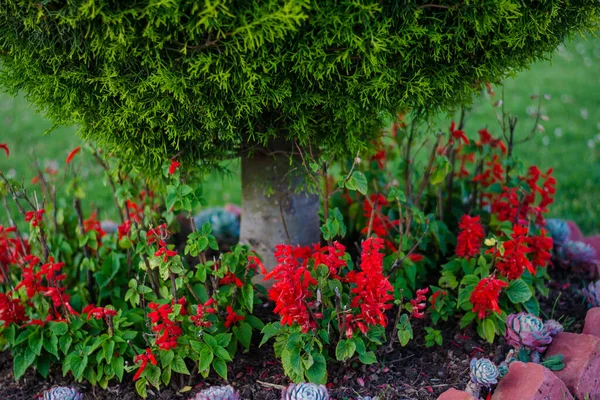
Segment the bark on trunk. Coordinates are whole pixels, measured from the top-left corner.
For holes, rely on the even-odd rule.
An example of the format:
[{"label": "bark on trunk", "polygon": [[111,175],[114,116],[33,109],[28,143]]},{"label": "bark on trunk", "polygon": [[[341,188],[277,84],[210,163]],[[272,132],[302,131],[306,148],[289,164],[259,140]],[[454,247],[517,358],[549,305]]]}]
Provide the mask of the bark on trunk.
[{"label": "bark on trunk", "polygon": [[[253,158],[242,157],[242,213],[240,239],[240,243],[247,244],[261,256],[266,269],[270,271],[275,267],[276,263],[273,253],[276,245],[285,243],[304,246],[319,242],[320,238],[319,219],[319,195],[307,193],[305,180],[298,174],[289,173],[291,169],[289,156],[280,154],[270,155],[256,154]],[[257,282],[262,282],[262,277],[258,277]]]}]

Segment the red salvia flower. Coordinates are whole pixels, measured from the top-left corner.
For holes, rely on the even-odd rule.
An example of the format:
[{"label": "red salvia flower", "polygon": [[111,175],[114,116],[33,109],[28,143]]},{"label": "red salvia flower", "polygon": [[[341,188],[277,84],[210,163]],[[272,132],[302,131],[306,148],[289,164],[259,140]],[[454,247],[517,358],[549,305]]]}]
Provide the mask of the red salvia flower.
[{"label": "red salvia flower", "polygon": [[219,284],[220,286],[230,284],[234,284],[239,288],[243,287],[243,282],[232,272],[228,272],[224,277],[220,279]]},{"label": "red salvia flower", "polygon": [[347,262],[345,259],[345,246],[336,241],[332,246],[322,246],[319,244],[313,245],[314,250],[312,256],[316,268],[320,265],[324,265],[328,267],[330,275],[335,276],[339,274],[341,268],[347,266]]},{"label": "red salvia flower", "polygon": [[254,270],[258,268],[259,268],[261,273],[266,275],[268,272],[264,266],[261,260],[255,255],[250,255],[248,256],[249,268]]},{"label": "red salvia flower", "polygon": [[168,171],[170,175],[173,175],[181,165],[179,162],[174,159],[172,159]]},{"label": "red salvia flower", "polygon": [[[512,280],[520,278],[526,268],[531,274],[535,274],[535,269],[527,257],[527,253],[531,253],[532,249],[528,247],[529,239],[527,236],[527,228],[517,225],[515,225],[513,229],[513,233],[510,240],[503,243],[504,251],[503,256],[496,252],[497,260],[497,268],[500,273],[508,279]],[[491,249],[489,252],[495,253],[495,249]]]},{"label": "red salvia flower", "polygon": [[[96,307],[89,310],[86,310],[88,314],[87,320],[91,319],[89,318],[101,319],[109,317],[116,316],[117,314],[116,310],[112,309],[108,309],[103,307]],[[84,312],[86,311],[81,311]]]},{"label": "red salvia flower", "polygon": [[207,320],[206,317],[207,314],[215,314],[216,310],[212,307],[214,303],[214,301],[211,297],[208,301],[203,304],[198,304],[196,307],[196,315],[191,315],[190,319],[196,326],[201,327],[208,328],[212,326],[212,322]]},{"label": "red salvia flower", "polygon": [[463,142],[468,145],[470,143],[464,131],[462,130],[456,129],[456,125],[454,121],[452,121],[449,130],[453,138]]},{"label": "red salvia flower", "polygon": [[183,331],[176,321],[174,321],[169,318],[169,314],[173,313],[173,304],[168,304],[160,305],[156,303],[150,303],[149,308],[154,310],[147,314],[153,325],[151,329],[153,332],[157,333],[156,343],[161,350],[168,350],[177,347],[177,340],[183,333]]},{"label": "red salvia flower", "polygon": [[82,147],[77,147],[70,151],[66,159],[66,164],[69,164],[78,153],[80,152],[81,148]]},{"label": "red salvia flower", "polygon": [[268,292],[269,298],[275,302],[274,312],[281,315],[281,325],[289,325],[298,324],[304,333],[316,328],[316,322],[310,316],[308,309],[307,299],[313,295],[312,287],[316,286],[318,282],[312,277],[306,262],[310,257],[312,253],[311,249],[307,247],[295,247],[281,244],[277,246],[274,254],[277,264],[273,270],[264,276],[265,281],[273,279],[274,283]]},{"label": "red salvia flower", "polygon": [[36,227],[39,226],[43,219],[43,215],[45,214],[45,209],[41,209],[43,210],[31,211],[26,212],[25,217],[26,222],[30,223],[32,227]]},{"label": "red salvia flower", "polygon": [[553,245],[553,239],[547,236],[547,232],[545,229],[541,229],[539,236],[535,236],[529,237],[527,241],[532,251],[532,261],[534,266],[545,267],[550,263],[552,256],[551,252]]},{"label": "red salvia flower", "polygon": [[227,312],[226,319],[224,325],[227,329],[228,328],[240,321],[244,321],[245,317],[236,313],[231,306],[227,306],[226,310]]},{"label": "red salvia flower", "polygon": [[501,289],[509,285],[505,282],[493,277],[482,278],[474,289],[470,297],[470,301],[473,305],[472,312],[476,313],[479,319],[483,319],[492,312],[500,313],[500,309],[498,304],[498,300]]},{"label": "red salvia flower", "polygon": [[355,315],[352,322],[360,329],[363,334],[366,334],[369,325],[380,325],[385,327],[387,323],[387,319],[385,315],[385,311],[391,308],[393,299],[393,288],[388,279],[383,275],[383,254],[380,250],[384,248],[383,239],[379,238],[370,238],[363,241],[360,267],[361,271],[354,270],[349,272],[346,277],[347,282],[354,285],[350,292],[355,296],[351,299],[350,307],[360,309],[359,313]]},{"label": "red salvia flower", "polygon": [[157,361],[155,357],[152,353],[150,348],[146,348],[145,353],[138,355],[133,359],[135,363],[141,362],[140,366],[133,378],[134,381],[137,381],[147,366],[149,361],[152,365],[157,365]]},{"label": "red salvia flower", "polygon": [[118,226],[118,230],[119,240],[120,240],[124,237],[129,235],[131,228],[131,220],[126,220],[124,223]]},{"label": "red salvia flower", "polygon": [[8,294],[0,293],[0,321],[4,321],[4,326],[7,327],[12,323],[19,324],[27,320],[28,319],[25,314],[25,307],[19,299],[12,298],[10,292]]},{"label": "red salvia flower", "polygon": [[477,255],[485,237],[485,232],[483,226],[481,225],[479,216],[472,217],[466,214],[461,217],[459,224],[460,233],[457,238],[457,244],[455,253],[459,257],[463,257],[468,259]]},{"label": "red salvia flower", "polygon": [[436,309],[436,303],[439,297],[444,296],[445,296],[449,293],[447,291],[439,290],[438,290],[431,296],[430,301],[431,305],[434,310]]}]

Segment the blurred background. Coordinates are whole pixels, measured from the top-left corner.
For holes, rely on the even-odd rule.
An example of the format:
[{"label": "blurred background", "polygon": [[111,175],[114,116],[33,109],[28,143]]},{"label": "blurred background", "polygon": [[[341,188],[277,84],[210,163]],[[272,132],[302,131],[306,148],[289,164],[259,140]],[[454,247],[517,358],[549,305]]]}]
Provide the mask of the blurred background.
[{"label": "blurred background", "polygon": [[[504,83],[504,105],[506,111],[519,117],[517,137],[526,137],[534,125],[538,102],[532,95],[542,95],[541,119],[533,139],[515,148],[516,155],[528,164],[537,164],[542,171],[553,166],[557,184],[557,196],[550,213],[552,217],[574,220],[586,234],[600,233],[600,38],[579,38],[559,46],[551,62],[539,62]],[[53,126],[21,97],[14,98],[0,92],[0,142],[7,144],[11,151],[10,158],[0,157],[0,168],[8,175],[29,182],[36,174],[35,159],[42,168],[56,160],[62,163],[70,150],[83,143],[76,136],[77,127],[59,127],[44,135]],[[97,190],[98,186],[104,186],[103,171],[88,156],[79,173],[84,179],[88,196],[86,202],[98,210],[100,219],[116,218],[110,190]],[[231,161],[228,165],[232,173],[226,176],[210,176],[205,185],[205,196],[210,206],[241,202],[241,185],[239,181],[239,162]],[[469,137],[475,137],[477,130],[486,126],[497,137],[500,133],[492,103],[501,98],[501,88],[495,88],[496,94],[493,100],[485,93],[477,100],[468,114],[465,129]],[[446,120],[439,128],[447,129]],[[6,222],[6,215],[1,215],[1,220]]]}]

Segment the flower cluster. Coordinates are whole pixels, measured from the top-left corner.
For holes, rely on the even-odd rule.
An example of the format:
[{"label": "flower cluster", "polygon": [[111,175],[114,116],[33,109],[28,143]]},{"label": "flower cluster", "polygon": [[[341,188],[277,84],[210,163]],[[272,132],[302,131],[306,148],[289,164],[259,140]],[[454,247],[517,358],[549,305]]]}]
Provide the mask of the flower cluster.
[{"label": "flower cluster", "polygon": [[393,288],[386,276],[383,273],[383,254],[381,251],[384,247],[383,240],[379,238],[368,238],[363,243],[361,257],[360,271],[353,270],[348,273],[346,277],[346,281],[354,286],[350,291],[354,296],[351,301],[350,307],[360,309],[359,313],[352,316],[351,320],[347,322],[347,326],[351,326],[355,324],[363,334],[366,334],[369,325],[375,325],[386,326],[387,318],[386,320],[385,311],[391,308],[393,299]]},{"label": "flower cluster", "polygon": [[466,214],[461,217],[459,224],[460,233],[457,238],[457,244],[455,253],[459,257],[470,258],[479,254],[479,250],[485,237],[485,232],[483,226],[481,225],[479,216],[472,217]]},{"label": "flower cluster", "polygon": [[479,319],[483,319],[492,312],[500,313],[499,303],[498,303],[500,291],[509,285],[505,282],[491,276],[486,278],[481,279],[472,292],[470,297],[470,301],[473,305],[472,312],[476,313]]},{"label": "flower cluster", "polygon": [[134,359],[134,363],[141,363],[139,368],[133,378],[134,381],[137,381],[146,368],[148,363],[150,363],[153,365],[157,365],[157,361],[155,357],[150,348],[147,348],[144,353],[137,355]]},{"label": "flower cluster", "polygon": [[527,257],[527,254],[533,252],[529,245],[529,241],[527,228],[517,225],[513,229],[511,239],[503,243],[504,250],[504,254],[500,254],[496,249],[489,250],[497,256],[497,267],[499,272],[508,279],[512,280],[520,278],[526,268],[530,273],[535,273],[535,269]]},{"label": "flower cluster", "polygon": [[26,212],[25,217],[25,221],[31,224],[32,227],[37,227],[42,223],[44,214],[45,214],[45,209],[41,209],[41,210],[34,211],[30,211]]},{"label": "flower cluster", "polygon": [[212,322],[207,319],[208,314],[215,314],[216,312],[215,308],[213,307],[214,303],[214,299],[210,298],[203,304],[198,304],[196,307],[196,315],[190,315],[190,321],[194,323],[198,327],[208,328],[212,326]]},{"label": "flower cluster", "polygon": [[265,275],[264,280],[273,279],[275,282],[268,292],[269,298],[276,303],[274,312],[281,316],[281,325],[292,325],[296,322],[302,329],[304,333],[316,327],[316,322],[309,314],[307,301],[313,294],[311,287],[318,282],[312,277],[307,265],[311,254],[310,248],[302,247],[295,247],[288,245],[277,245],[275,252],[275,258],[278,264],[271,272]]},{"label": "flower cluster", "polygon": [[[183,331],[180,325],[169,316],[174,313],[173,304],[166,304],[160,305],[156,303],[150,303],[149,308],[154,311],[148,312],[148,317],[151,321],[153,325],[151,329],[154,332],[158,334],[155,342],[161,350],[169,350],[177,347],[177,340]],[[184,296],[178,300],[177,304],[181,305],[180,315],[184,315],[186,314],[185,310],[186,300]]]}]

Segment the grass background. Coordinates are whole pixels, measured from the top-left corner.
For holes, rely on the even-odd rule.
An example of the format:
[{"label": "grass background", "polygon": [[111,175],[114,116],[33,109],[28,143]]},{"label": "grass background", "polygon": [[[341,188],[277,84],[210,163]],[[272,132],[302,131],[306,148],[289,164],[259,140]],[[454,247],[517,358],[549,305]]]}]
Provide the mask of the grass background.
[{"label": "grass background", "polygon": [[[534,94],[543,94],[542,113],[550,118],[540,122],[545,131],[536,133],[532,140],[517,147],[514,153],[528,164],[536,164],[543,170],[553,166],[558,183],[556,201],[550,210],[553,216],[575,220],[587,234],[600,232],[600,39],[592,37],[587,40],[579,38],[558,48],[552,62],[540,62],[505,82],[504,108],[519,117],[517,137],[526,137],[535,122],[532,113],[536,111],[537,101],[529,97]],[[82,143],[75,135],[76,127],[60,127],[45,135],[52,124],[39,114],[21,97],[14,98],[0,93],[0,142],[7,143],[11,151],[10,158],[0,157],[0,168],[6,173],[29,182],[36,173],[32,163],[36,158],[42,166],[55,160],[62,165],[68,152]],[[89,160],[83,166],[80,173],[85,179],[87,202],[98,209],[101,218],[115,218],[109,187],[103,188],[103,172]],[[210,205],[218,205],[230,202],[239,204],[241,200],[238,163],[233,162],[230,167],[235,174],[226,177],[210,176],[205,185],[205,195]],[[495,109],[491,106],[489,97],[481,96],[468,114],[466,129],[469,136],[474,137],[477,130],[487,124],[492,133],[499,135],[500,131],[495,121]],[[6,224],[6,216],[0,212],[0,220]],[[501,90],[496,87],[496,99],[501,97]]]}]

